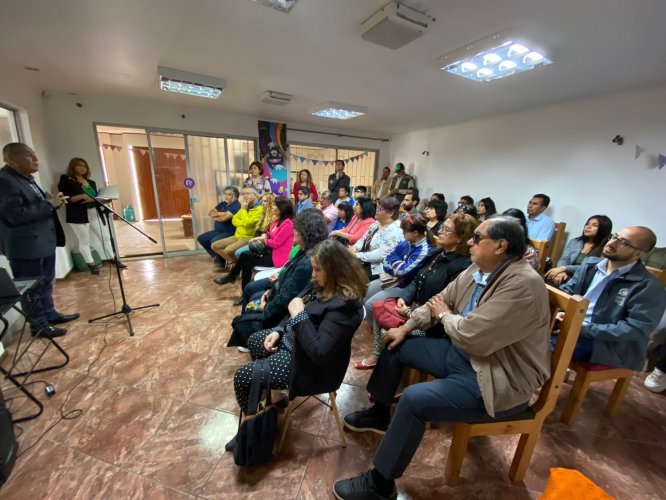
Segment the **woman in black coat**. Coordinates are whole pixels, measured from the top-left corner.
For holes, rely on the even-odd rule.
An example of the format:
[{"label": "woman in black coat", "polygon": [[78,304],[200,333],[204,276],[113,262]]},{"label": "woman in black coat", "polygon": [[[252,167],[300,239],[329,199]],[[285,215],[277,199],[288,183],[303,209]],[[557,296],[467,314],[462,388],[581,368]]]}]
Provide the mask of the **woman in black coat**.
[{"label": "woman in black coat", "polygon": [[103,260],[107,259],[115,261],[115,256],[111,246],[105,219],[98,205],[94,200],[97,195],[96,183],[90,177],[90,169],[86,160],[79,158],[72,158],[69,163],[65,174],[61,175],[58,185],[58,189],[69,198],[66,208],[66,221],[78,239],[78,250],[86,262],[91,274],[100,274],[92,254],[92,249],[90,243],[90,232],[92,231],[102,244],[104,253]]},{"label": "woman in black coat", "polygon": [[[468,242],[478,224],[474,217],[460,212],[448,216],[441,227],[436,240],[438,248],[429,254],[419,272],[409,285],[401,289],[398,297],[385,301],[392,301],[386,305],[393,307],[397,313],[407,320],[412,310],[426,303],[431,297],[440,292],[471,264]],[[382,350],[381,340],[382,336],[381,329],[390,326],[382,324],[375,318],[373,325],[374,345],[373,353],[364,359],[356,361],[354,365],[358,370],[370,369],[375,366]],[[438,337],[444,336],[443,324],[439,323],[426,332],[416,331],[411,333],[415,335]]]},{"label": "woman in black coat", "polygon": [[[367,287],[367,278],[360,264],[350,257],[343,244],[333,240],[326,240],[316,246],[311,255],[312,273],[312,284],[288,304],[289,314],[277,327],[260,331],[251,336],[248,343],[253,360],[267,358],[270,364],[272,389],[297,389],[297,394],[306,394],[311,389],[322,393],[321,388],[340,383],[346,371],[351,351],[351,340],[363,317],[363,300]],[[234,388],[239,406],[245,411],[247,407],[252,375],[253,363],[248,363],[239,369],[234,376]],[[338,388],[333,386],[330,391]]]}]

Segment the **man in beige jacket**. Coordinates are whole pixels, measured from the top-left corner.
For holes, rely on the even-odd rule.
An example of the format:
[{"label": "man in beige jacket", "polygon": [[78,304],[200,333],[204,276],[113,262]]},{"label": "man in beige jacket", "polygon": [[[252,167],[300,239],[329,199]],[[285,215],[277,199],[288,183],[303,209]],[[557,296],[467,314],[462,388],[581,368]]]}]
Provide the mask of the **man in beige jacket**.
[{"label": "man in beige jacket", "polygon": [[[374,457],[374,468],[354,478],[337,481],[334,486],[336,498],[396,498],[394,480],[402,475],[420,444],[427,422],[484,421],[511,416],[525,410],[532,395],[548,379],[550,372],[549,328],[550,316],[547,291],[540,277],[521,257],[525,250],[525,236],[518,222],[511,217],[497,217],[484,222],[476,230],[469,242],[473,264],[442,292],[414,311],[404,326],[387,331],[383,340],[387,348],[382,353],[367,388],[377,403],[371,408],[345,416],[345,426],[354,431],[371,431],[385,435]],[[435,375],[435,380],[410,386],[402,394],[392,421],[389,414],[391,402],[398,388],[404,367],[412,367]],[[447,336],[443,338],[409,336],[413,330],[426,330],[437,322],[442,322]]]}]

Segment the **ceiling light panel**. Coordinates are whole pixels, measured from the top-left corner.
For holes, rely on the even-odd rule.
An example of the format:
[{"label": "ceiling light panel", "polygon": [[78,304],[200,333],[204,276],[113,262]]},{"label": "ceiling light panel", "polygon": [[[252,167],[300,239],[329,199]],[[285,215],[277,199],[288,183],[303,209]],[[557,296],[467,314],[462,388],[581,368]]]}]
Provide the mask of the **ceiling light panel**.
[{"label": "ceiling light panel", "polygon": [[173,92],[198,97],[217,99],[226,87],[227,83],[225,79],[208,76],[175,69],[158,66],[158,73],[161,90]]},{"label": "ceiling light panel", "polygon": [[333,101],[329,101],[313,107],[310,111],[311,114],[317,116],[332,119],[345,120],[361,116],[367,113],[367,107],[359,106]]},{"label": "ceiling light panel", "polygon": [[443,56],[438,61],[441,69],[452,74],[480,82],[486,82],[509,76],[552,63],[542,52],[530,48],[530,44],[504,33],[498,33],[472,43],[467,46]]}]

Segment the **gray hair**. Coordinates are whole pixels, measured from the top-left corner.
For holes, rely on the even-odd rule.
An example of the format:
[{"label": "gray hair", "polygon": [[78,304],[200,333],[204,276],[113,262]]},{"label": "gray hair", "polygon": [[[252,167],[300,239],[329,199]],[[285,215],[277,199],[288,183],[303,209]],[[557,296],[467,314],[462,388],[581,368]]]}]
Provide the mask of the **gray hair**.
[{"label": "gray hair", "polygon": [[332,201],[333,198],[331,192],[327,190],[321,193],[319,197],[328,199]]},{"label": "gray hair", "polygon": [[251,190],[255,196],[260,196],[260,191],[253,185],[249,185],[251,186],[243,186],[242,190]]},{"label": "gray hair", "polygon": [[31,148],[29,146],[23,143],[17,142],[12,142],[14,143],[9,143],[4,146],[2,151],[3,155],[3,160],[5,163],[9,163],[9,158],[14,155],[19,154],[26,150],[28,150]]},{"label": "gray hair", "polygon": [[526,238],[525,234],[518,219],[510,216],[493,216],[488,220],[492,222],[488,227],[487,232],[489,237],[495,241],[502,239],[506,240],[508,244],[507,253],[508,257],[516,257],[521,258],[527,249]]}]

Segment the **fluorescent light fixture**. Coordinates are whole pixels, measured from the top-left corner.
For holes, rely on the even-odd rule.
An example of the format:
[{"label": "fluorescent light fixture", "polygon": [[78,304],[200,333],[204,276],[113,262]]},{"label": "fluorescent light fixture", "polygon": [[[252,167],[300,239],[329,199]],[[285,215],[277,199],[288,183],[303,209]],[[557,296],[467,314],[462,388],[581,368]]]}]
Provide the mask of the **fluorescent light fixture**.
[{"label": "fluorescent light fixture", "polygon": [[367,113],[367,107],[359,106],[333,101],[328,101],[312,108],[309,112],[313,115],[332,119],[345,120],[363,115]]},{"label": "fluorescent light fixture", "polygon": [[538,51],[528,43],[516,37],[514,33],[501,32],[476,41],[464,47],[445,55],[438,59],[438,64],[443,71],[479,82],[486,82],[512,75],[553,63],[542,52]]},{"label": "fluorescent light fixture", "polygon": [[282,12],[288,13],[293,6],[296,2],[296,0],[251,0],[255,3],[274,8]]},{"label": "fluorescent light fixture", "polygon": [[158,73],[161,90],[180,93],[192,96],[217,99],[228,84],[225,79],[192,73],[185,71],[158,66]]}]

